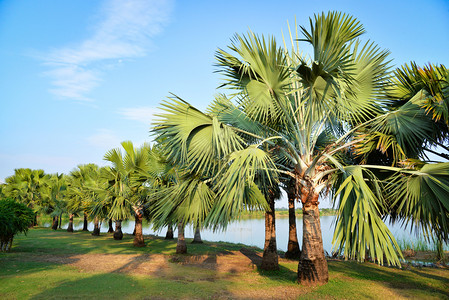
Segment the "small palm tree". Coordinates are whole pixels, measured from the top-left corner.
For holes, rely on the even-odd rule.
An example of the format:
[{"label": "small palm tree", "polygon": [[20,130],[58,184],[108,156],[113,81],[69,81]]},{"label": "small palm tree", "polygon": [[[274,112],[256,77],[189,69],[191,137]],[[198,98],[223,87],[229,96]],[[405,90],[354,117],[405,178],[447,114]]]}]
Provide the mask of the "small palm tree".
[{"label": "small palm tree", "polygon": [[112,149],[105,154],[105,160],[112,162],[112,166],[104,169],[103,176],[108,182],[107,192],[104,201],[109,201],[111,208],[109,212],[109,217],[116,220],[119,224],[120,232],[114,233],[114,238],[120,238],[121,229],[120,228],[120,222],[134,215],[135,219],[135,236],[133,244],[138,247],[145,246],[142,230],[142,224],[146,202],[147,202],[148,188],[145,184],[149,179],[150,166],[151,156],[150,157],[151,148],[149,144],[145,144],[139,148],[135,148],[130,140],[120,143],[125,151],[123,155],[120,149]]},{"label": "small palm tree", "polygon": [[83,165],[78,165],[75,169],[71,171],[68,182],[68,208],[71,213],[70,214],[73,221],[73,214],[82,214],[84,218],[83,227],[82,231],[88,231],[88,216],[89,218],[88,210],[94,198],[95,192],[89,189],[90,182],[94,182],[94,186],[99,179],[100,170],[98,166],[94,164],[85,164]]}]

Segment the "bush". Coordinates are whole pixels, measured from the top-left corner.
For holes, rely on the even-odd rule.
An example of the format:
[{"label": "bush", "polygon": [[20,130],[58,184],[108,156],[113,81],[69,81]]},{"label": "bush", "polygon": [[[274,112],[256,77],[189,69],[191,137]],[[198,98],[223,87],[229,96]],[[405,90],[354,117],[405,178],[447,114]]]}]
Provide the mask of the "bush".
[{"label": "bush", "polygon": [[32,210],[25,205],[17,202],[11,199],[2,199],[0,202],[0,252],[5,252],[11,250],[14,235],[21,232],[26,233],[29,227],[33,222],[34,218],[34,214]]}]

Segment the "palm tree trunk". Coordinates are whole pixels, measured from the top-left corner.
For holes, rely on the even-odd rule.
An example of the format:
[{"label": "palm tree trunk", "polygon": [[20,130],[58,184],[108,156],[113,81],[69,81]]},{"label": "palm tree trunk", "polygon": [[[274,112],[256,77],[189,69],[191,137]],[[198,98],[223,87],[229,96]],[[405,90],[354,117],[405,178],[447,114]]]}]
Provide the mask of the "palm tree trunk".
[{"label": "palm tree trunk", "polygon": [[305,285],[314,285],[326,283],[328,282],[328,265],[324,253],[318,205],[319,204],[318,199],[319,195],[313,189],[301,188],[301,198],[303,205],[303,245],[298,267],[298,282]]},{"label": "palm tree trunk", "polygon": [[82,231],[88,231],[88,223],[87,216],[87,212],[84,212],[84,220],[83,227]]},{"label": "palm tree trunk", "polygon": [[108,222],[108,233],[113,233],[114,231],[112,224],[113,224],[112,219],[109,219]]},{"label": "palm tree trunk", "polygon": [[116,224],[114,234],[113,233],[114,240],[122,240],[123,236],[123,233],[121,229],[121,222],[123,221],[119,220],[116,220],[115,223]]},{"label": "palm tree trunk", "polygon": [[73,229],[73,220],[74,216],[75,215],[71,214],[69,216],[69,223],[67,228],[67,232],[71,232],[75,231]]},{"label": "palm tree trunk", "polygon": [[94,222],[94,229],[92,233],[93,236],[99,236],[100,234],[100,226],[98,217],[95,217]]},{"label": "palm tree trunk", "polygon": [[165,239],[173,239],[174,237],[173,228],[170,224],[167,229],[167,230],[166,234]]},{"label": "palm tree trunk", "polygon": [[270,211],[265,212],[265,244],[264,249],[261,266],[260,268],[263,270],[277,270],[279,269],[277,249],[276,241],[275,220],[275,213],[274,198],[270,197],[269,201]]},{"label": "palm tree trunk", "polygon": [[144,247],[145,245],[142,228],[143,214],[141,210],[139,210],[135,212],[135,235],[134,239],[133,244],[135,247]]},{"label": "palm tree trunk", "polygon": [[59,224],[58,228],[61,229],[62,221],[62,214],[60,214],[59,217]]},{"label": "palm tree trunk", "polygon": [[58,226],[58,216],[54,216],[53,218],[52,227],[53,230],[57,230]]},{"label": "palm tree trunk", "polygon": [[196,227],[193,242],[192,240],[192,244],[199,244],[203,243],[201,236],[199,227]]},{"label": "palm tree trunk", "polygon": [[285,258],[292,259],[299,259],[301,253],[300,250],[297,235],[296,223],[295,208],[295,195],[294,191],[290,192],[290,190],[288,194],[289,214],[289,236],[287,252],[285,254]]},{"label": "palm tree trunk", "polygon": [[184,234],[184,226],[182,222],[179,222],[178,225],[178,238],[176,250],[176,254],[183,254],[187,253],[187,247]]}]

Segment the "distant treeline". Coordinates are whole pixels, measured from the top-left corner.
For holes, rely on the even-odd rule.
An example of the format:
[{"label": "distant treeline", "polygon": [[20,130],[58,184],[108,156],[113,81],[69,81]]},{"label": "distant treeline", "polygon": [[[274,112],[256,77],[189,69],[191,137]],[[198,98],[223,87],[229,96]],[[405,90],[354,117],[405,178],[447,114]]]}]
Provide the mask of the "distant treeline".
[{"label": "distant treeline", "polygon": [[[245,211],[241,213],[241,218],[245,219],[246,218],[262,218],[265,216],[265,212],[261,211]],[[322,216],[337,215],[337,211],[336,209],[328,208],[323,208],[325,209],[320,209],[320,216]],[[285,218],[289,216],[287,208],[276,208],[276,217]],[[296,216],[302,216],[303,213],[301,208],[299,208],[295,210]]]}]

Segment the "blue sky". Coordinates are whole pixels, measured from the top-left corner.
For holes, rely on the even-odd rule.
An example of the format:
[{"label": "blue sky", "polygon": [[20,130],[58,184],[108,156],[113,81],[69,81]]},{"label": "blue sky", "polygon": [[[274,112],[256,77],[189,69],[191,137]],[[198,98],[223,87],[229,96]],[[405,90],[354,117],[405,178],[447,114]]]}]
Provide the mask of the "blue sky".
[{"label": "blue sky", "polygon": [[373,40],[382,48],[389,48],[395,67],[414,59],[420,65],[430,62],[449,65],[449,1],[441,0],[415,1],[237,1],[113,1],[2,0],[0,4],[0,95],[1,99],[0,122],[0,181],[14,173],[14,169],[24,167],[44,169],[48,173],[67,173],[79,164],[92,162],[104,166],[103,155],[109,149],[117,147],[122,140],[132,140],[136,145],[150,140],[149,131],[152,115],[160,102],[172,92],[202,109],[211,101],[220,83],[220,75],[214,72],[214,56],[216,49],[226,47],[235,33],[245,33],[250,29],[254,32],[275,35],[281,43],[281,31],[287,31],[287,20],[293,25],[295,16],[299,25],[307,25],[309,16],[323,11],[336,10],[348,13],[358,18],[368,31],[363,38]]}]

